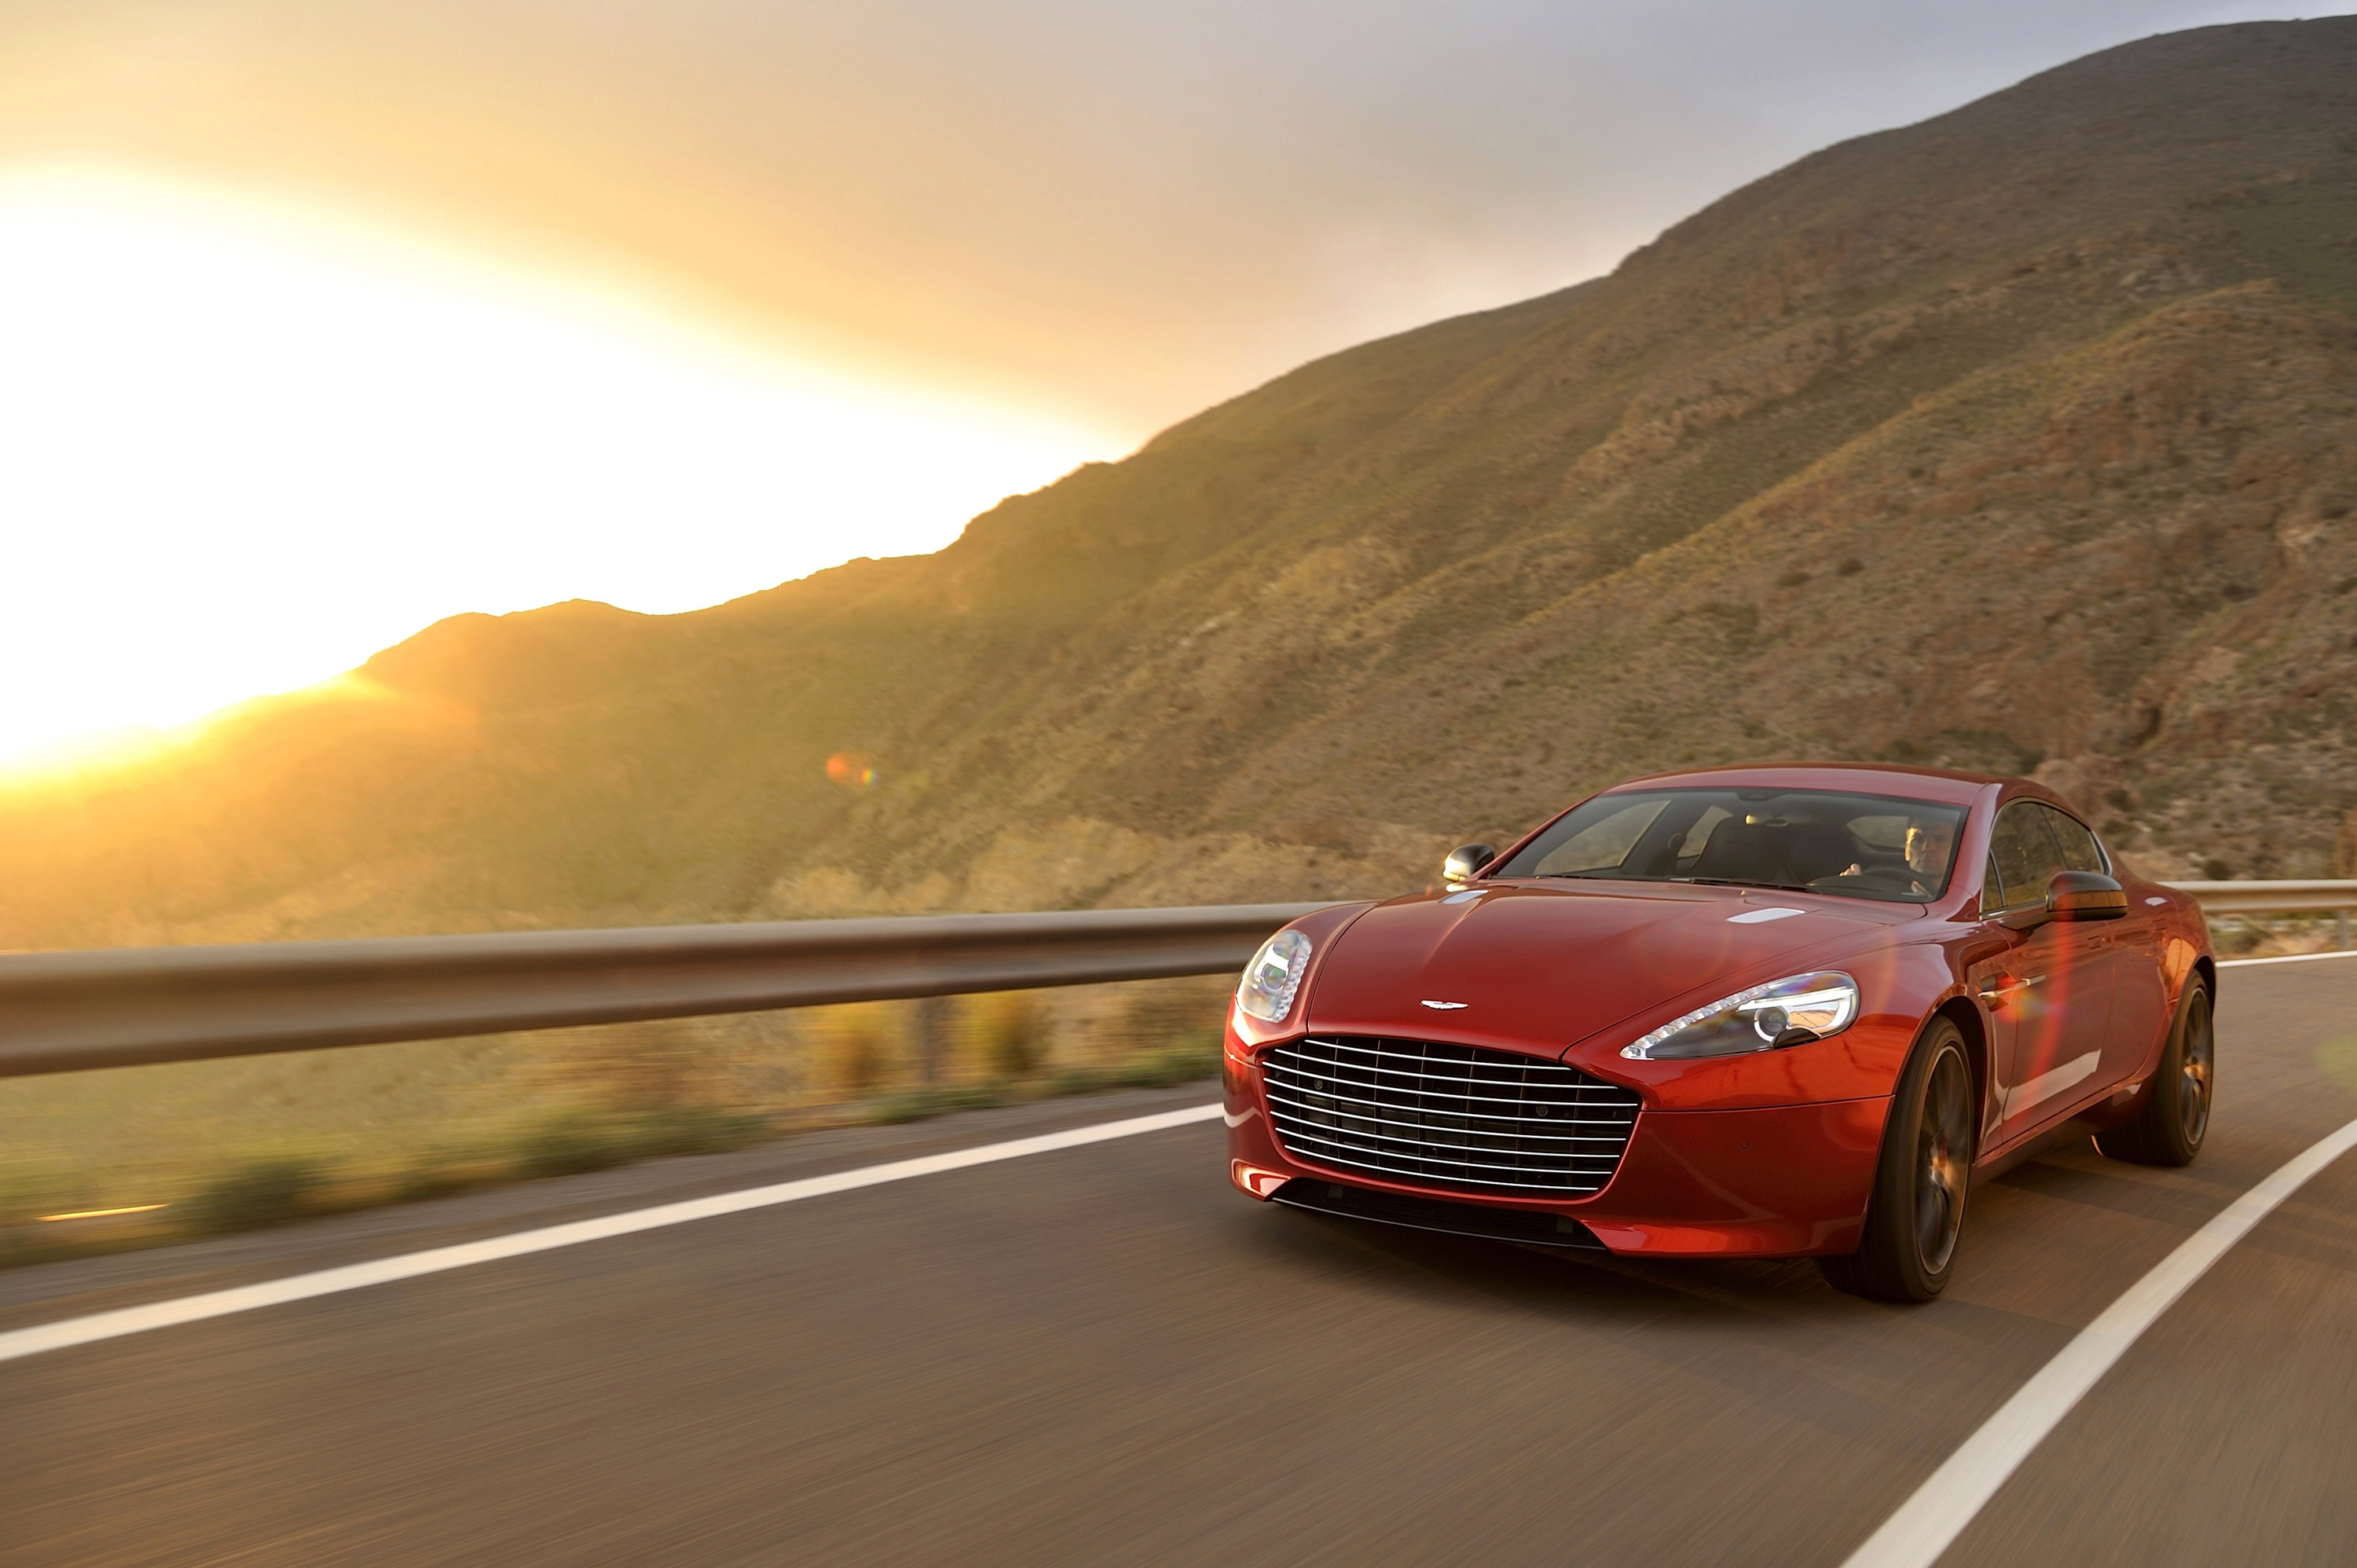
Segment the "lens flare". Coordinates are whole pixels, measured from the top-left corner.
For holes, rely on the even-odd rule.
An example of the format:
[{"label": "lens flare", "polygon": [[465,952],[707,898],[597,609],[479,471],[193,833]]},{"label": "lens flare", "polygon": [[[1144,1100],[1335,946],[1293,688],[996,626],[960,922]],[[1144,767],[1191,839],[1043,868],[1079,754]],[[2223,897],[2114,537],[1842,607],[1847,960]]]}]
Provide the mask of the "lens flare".
[{"label": "lens flare", "polygon": [[1040,408],[755,334],[626,283],[481,254],[356,213],[102,170],[0,168],[0,527],[8,545],[0,614],[0,759],[131,726],[173,727],[249,697],[307,687],[452,614],[520,610],[580,597],[658,614],[713,605],[838,563],[940,549],[978,511],[1129,444]]},{"label": "lens flare", "polygon": [[867,788],[875,782],[877,773],[871,760],[857,753],[839,752],[829,757],[824,766],[827,777],[834,783],[856,789]]},{"label": "lens flare", "polygon": [[162,1203],[74,1211],[38,1217],[40,1222],[46,1223],[121,1216],[152,1212],[169,1206]]}]

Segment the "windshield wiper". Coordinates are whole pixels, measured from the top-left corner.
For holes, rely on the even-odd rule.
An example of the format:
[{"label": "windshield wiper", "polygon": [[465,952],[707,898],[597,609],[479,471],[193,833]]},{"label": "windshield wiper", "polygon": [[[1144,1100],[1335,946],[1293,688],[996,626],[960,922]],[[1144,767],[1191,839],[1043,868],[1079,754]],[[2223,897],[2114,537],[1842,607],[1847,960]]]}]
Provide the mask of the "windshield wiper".
[{"label": "windshield wiper", "polygon": [[1809,892],[1813,890],[1806,885],[1781,884],[1753,880],[1721,877],[1689,876],[1667,879],[1696,885],[1752,887],[1773,890]]},{"label": "windshield wiper", "polygon": [[1811,892],[1815,890],[1804,885],[1784,884],[1723,877],[1666,876],[1643,875],[1617,868],[1607,868],[1566,872],[1537,874],[1545,879],[1611,879],[1647,882],[1664,882],[1712,886],[1751,887],[1772,890]]}]

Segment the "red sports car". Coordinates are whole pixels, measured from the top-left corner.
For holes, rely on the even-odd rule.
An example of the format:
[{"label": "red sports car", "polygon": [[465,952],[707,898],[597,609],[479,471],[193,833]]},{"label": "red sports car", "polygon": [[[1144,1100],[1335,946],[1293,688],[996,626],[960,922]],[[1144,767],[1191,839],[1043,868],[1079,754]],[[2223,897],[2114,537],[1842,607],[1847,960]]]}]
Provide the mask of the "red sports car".
[{"label": "red sports car", "polygon": [[1519,1241],[1657,1256],[1813,1256],[1836,1286],[1885,1299],[1928,1300],[1949,1280],[1971,1185],[2058,1141],[2090,1134],[2114,1158],[2181,1165],[2200,1151],[2212,1102],[2213,960],[2198,905],[2122,869],[2062,800],[2028,780],[1898,768],[1827,765],[1726,768],[1640,779],[1585,800],[1499,854],[1478,843],[1449,856],[1442,890],[1312,914],[1273,936],[1247,970],[1230,1014],[1223,1059],[1233,1183],[1252,1197],[1351,1218]]}]

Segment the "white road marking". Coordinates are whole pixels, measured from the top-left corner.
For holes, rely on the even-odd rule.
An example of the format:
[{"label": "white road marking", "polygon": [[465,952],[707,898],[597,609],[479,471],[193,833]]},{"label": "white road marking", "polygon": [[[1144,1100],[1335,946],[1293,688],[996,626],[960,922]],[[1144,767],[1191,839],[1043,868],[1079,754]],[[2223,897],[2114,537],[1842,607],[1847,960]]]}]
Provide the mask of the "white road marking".
[{"label": "white road marking", "polygon": [[1212,1103],[648,1208],[282,1278],[264,1283],[106,1312],[0,1333],[0,1361],[587,1242],[804,1199],[1169,1129],[1219,1118],[1222,1106]]},{"label": "white road marking", "polygon": [[2357,1121],[2352,1121],[2298,1155],[2234,1201],[2167,1256],[2083,1329],[1988,1419],[1846,1562],[1844,1568],[1930,1568],[2005,1482],[2138,1337],[2231,1247],[2301,1186],[2357,1144]]},{"label": "white road marking", "polygon": [[2357,957],[2357,950],[2338,950],[2262,958],[2218,961],[2219,967],[2231,967],[2306,961],[2321,960]]}]

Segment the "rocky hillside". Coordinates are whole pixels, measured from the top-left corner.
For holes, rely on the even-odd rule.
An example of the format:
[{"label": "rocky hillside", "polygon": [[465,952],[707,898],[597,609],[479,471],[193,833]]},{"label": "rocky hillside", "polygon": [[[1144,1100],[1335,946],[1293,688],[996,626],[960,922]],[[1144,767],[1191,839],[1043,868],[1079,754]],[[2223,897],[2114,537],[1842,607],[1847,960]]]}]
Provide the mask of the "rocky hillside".
[{"label": "rocky hillside", "polygon": [[249,706],[160,764],[18,793],[0,804],[0,945],[52,946],[802,915],[1326,896],[1419,884],[1448,843],[1510,832],[1599,783],[1687,762],[1817,757],[1924,760],[2039,774],[2093,811],[2131,854],[2165,872],[2329,874],[2357,782],[2357,20],[2222,27],[2159,38],[2080,60],[1936,120],[1834,146],[1724,199],[1591,284],[1325,359],[980,518],[938,555],[856,564],[711,610],[658,619],[586,604],[439,624],[325,691]]}]

